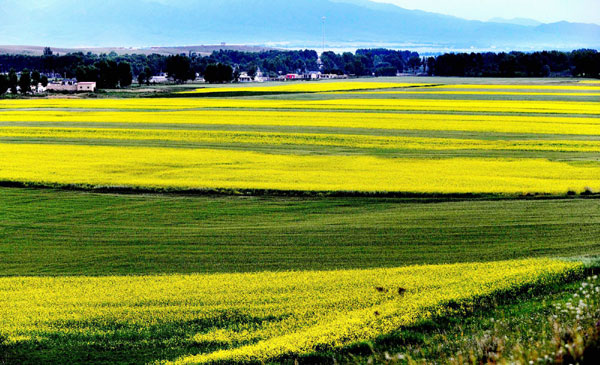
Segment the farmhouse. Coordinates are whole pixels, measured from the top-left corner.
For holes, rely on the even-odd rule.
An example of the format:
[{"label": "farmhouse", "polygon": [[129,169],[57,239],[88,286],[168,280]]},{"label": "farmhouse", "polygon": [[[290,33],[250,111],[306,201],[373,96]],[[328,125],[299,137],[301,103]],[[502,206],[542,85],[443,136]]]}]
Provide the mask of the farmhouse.
[{"label": "farmhouse", "polygon": [[68,79],[70,80],[55,81],[47,85],[46,90],[50,92],[96,92],[96,82],[77,82],[76,80]]},{"label": "farmhouse", "polygon": [[252,77],[249,76],[246,72],[242,72],[238,78],[238,81],[241,83],[246,83],[251,82],[253,81]]},{"label": "farmhouse", "polygon": [[96,82],[80,82],[76,84],[77,88],[77,92],[95,92],[96,90]]},{"label": "farmhouse", "polygon": [[46,89],[50,92],[77,92],[77,82],[72,80],[64,80],[60,81],[55,81],[48,84]]},{"label": "farmhouse", "polygon": [[169,82],[169,80],[166,75],[162,74],[163,75],[153,76],[150,78],[149,83],[154,84],[164,84]]}]

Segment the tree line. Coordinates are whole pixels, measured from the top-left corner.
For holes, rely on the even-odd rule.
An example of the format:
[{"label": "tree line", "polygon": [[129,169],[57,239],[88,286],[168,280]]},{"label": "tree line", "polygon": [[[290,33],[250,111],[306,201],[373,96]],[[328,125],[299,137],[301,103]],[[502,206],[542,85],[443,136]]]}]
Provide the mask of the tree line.
[{"label": "tree line", "polygon": [[547,51],[527,53],[521,52],[499,53],[453,53],[427,58],[425,62],[425,67],[429,75],[446,76],[477,77],[538,77],[567,76],[600,78],[600,53],[596,50],[583,49],[570,52]]},{"label": "tree line", "polygon": [[19,89],[22,94],[26,94],[32,91],[32,88],[37,88],[40,84],[44,87],[46,87],[49,81],[47,75],[41,75],[39,71],[30,72],[28,69],[24,69],[19,76],[13,68],[6,74],[0,74],[0,96],[10,90],[15,95]]},{"label": "tree line", "polygon": [[15,78],[18,72],[24,80],[22,90],[27,90],[28,78],[30,83],[42,81],[42,76],[50,76],[97,82],[98,88],[129,87],[135,76],[140,84],[149,83],[152,76],[165,73],[179,83],[192,80],[201,75],[209,82],[229,82],[235,80],[242,71],[254,78],[259,69],[265,76],[273,77],[283,74],[313,71],[360,76],[394,76],[401,72],[423,73],[440,76],[485,77],[540,77],[557,76],[600,77],[600,53],[595,50],[578,50],[571,52],[548,51],[527,53],[523,52],[497,53],[448,53],[433,57],[423,58],[416,52],[381,49],[360,49],[353,53],[347,52],[343,53],[325,52],[320,57],[315,50],[247,52],[228,50],[216,51],[207,56],[198,56],[194,53],[169,56],[155,54],[147,55],[118,55],[113,52],[108,54],[72,53],[64,55],[54,54],[50,48],[46,48],[42,56],[0,54],[0,88],[14,89],[21,81]]}]

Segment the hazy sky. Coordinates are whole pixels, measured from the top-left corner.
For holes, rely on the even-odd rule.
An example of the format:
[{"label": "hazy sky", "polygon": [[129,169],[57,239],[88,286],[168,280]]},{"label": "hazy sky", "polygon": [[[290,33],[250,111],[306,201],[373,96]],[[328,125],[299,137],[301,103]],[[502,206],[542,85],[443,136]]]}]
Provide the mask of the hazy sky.
[{"label": "hazy sky", "polygon": [[600,0],[373,0],[379,2],[392,3],[405,8],[422,10],[452,15],[468,19],[485,20],[496,17],[509,18],[521,17],[534,19],[543,22],[553,22],[562,20],[600,24]]}]

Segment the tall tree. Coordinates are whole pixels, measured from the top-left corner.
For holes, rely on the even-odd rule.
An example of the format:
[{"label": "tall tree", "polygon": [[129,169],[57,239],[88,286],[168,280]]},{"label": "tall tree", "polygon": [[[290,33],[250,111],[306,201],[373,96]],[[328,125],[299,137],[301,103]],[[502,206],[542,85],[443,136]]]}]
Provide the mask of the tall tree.
[{"label": "tall tree", "polygon": [[124,61],[119,63],[117,68],[119,83],[120,87],[124,88],[130,86],[132,83],[133,77],[130,63]]},{"label": "tall tree", "polygon": [[146,83],[148,77],[145,71],[142,71],[138,74],[137,79],[138,83],[140,86]]},{"label": "tall tree", "polygon": [[2,95],[6,93],[9,88],[9,83],[8,76],[3,74],[0,74],[0,95]]},{"label": "tall tree", "polygon": [[34,70],[31,75],[31,84],[34,88],[37,93],[38,89],[38,86],[41,80],[41,76],[39,72],[40,71]]},{"label": "tall tree", "polygon": [[112,89],[116,88],[119,82],[118,74],[117,65],[116,61],[109,59],[104,59],[95,64],[99,74],[98,81],[98,87],[101,88]]},{"label": "tall tree", "polygon": [[26,69],[21,72],[21,75],[19,81],[20,92],[24,95],[30,92],[31,92],[31,80],[32,82],[30,71]]},{"label": "tall tree", "polygon": [[9,87],[11,91],[12,94],[16,94],[17,92],[18,81],[18,77],[15,70],[13,69],[12,68],[9,72],[8,77]]},{"label": "tall tree", "polygon": [[207,82],[212,83],[222,83],[231,82],[234,77],[233,72],[233,68],[230,66],[219,63],[220,64],[212,64],[207,66],[205,70],[204,77]]},{"label": "tall tree", "polygon": [[195,73],[191,66],[191,63],[189,58],[185,56],[179,55],[169,56],[166,61],[166,68],[168,76],[174,79],[178,83],[183,83],[189,80],[195,79]]}]

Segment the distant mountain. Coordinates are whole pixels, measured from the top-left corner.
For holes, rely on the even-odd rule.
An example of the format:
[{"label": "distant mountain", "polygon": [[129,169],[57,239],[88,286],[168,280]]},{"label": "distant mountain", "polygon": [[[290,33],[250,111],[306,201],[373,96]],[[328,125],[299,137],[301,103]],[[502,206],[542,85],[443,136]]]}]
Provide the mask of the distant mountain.
[{"label": "distant mountain", "polygon": [[27,44],[58,47],[99,47],[114,46],[131,47],[212,44],[227,43],[319,48],[322,41],[322,17],[325,16],[325,34],[328,47],[345,48],[379,46],[439,50],[468,49],[551,49],[600,48],[600,26],[564,22],[534,26],[501,22],[487,22],[473,21],[432,13],[404,9],[393,5],[376,3],[364,0],[121,0],[1,0],[0,5],[0,44]]},{"label": "distant mountain", "polygon": [[[90,52],[96,54],[109,53],[114,52],[119,55],[130,54],[143,54],[148,55],[152,54],[169,55],[193,52],[203,56],[210,55],[213,51],[224,50],[234,50],[248,52],[259,52],[271,50],[273,48],[258,46],[232,45],[222,45],[179,46],[165,47],[145,47],[141,48],[125,47],[79,47],[75,48],[51,47],[54,53],[63,55],[69,53],[81,52],[85,53]],[[41,46],[5,45],[0,45],[0,54],[17,54],[37,56],[42,55],[45,47]]]},{"label": "distant mountain", "polygon": [[508,19],[496,17],[491,19],[490,18],[489,22],[497,23],[510,24],[518,25],[535,27],[543,24],[543,23],[533,19],[525,18],[516,18]]}]

